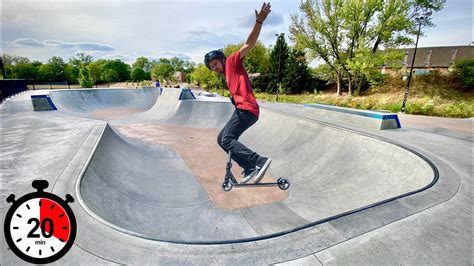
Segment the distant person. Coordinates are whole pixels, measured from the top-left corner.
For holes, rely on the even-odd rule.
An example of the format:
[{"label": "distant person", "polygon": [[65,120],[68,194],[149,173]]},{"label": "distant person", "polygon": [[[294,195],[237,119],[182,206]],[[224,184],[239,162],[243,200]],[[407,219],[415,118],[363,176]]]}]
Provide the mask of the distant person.
[{"label": "distant person", "polygon": [[243,178],[242,183],[246,183],[253,178],[253,183],[258,183],[263,177],[271,162],[271,159],[261,156],[248,148],[238,141],[239,137],[259,119],[259,107],[252,90],[247,72],[244,67],[243,62],[244,58],[255,45],[261,30],[262,25],[268,15],[271,11],[270,3],[263,3],[260,12],[255,11],[256,20],[252,30],[245,43],[238,51],[226,58],[223,52],[219,50],[215,50],[206,54],[204,60],[206,66],[213,71],[217,73],[225,76],[227,87],[230,93],[232,102],[235,107],[235,111],[218,136],[217,142],[222,149],[226,152],[232,151],[232,158],[243,170]]},{"label": "distant person", "polygon": [[157,79],[155,85],[156,87],[160,87],[160,83]]}]

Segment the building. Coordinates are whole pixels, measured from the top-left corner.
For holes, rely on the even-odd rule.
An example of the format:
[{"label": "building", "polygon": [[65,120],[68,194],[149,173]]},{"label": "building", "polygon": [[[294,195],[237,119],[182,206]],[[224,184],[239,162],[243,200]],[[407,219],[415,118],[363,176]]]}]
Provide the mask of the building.
[{"label": "building", "polygon": [[185,72],[180,71],[176,71],[175,73],[175,77],[177,82],[186,82],[186,77]]},{"label": "building", "polygon": [[[469,45],[467,46],[456,46],[434,47],[417,47],[416,56],[413,69],[414,74],[425,74],[431,71],[437,71],[444,73],[451,71],[456,61],[458,61],[470,58],[474,58],[474,46]],[[401,63],[401,69],[392,69],[387,66],[382,68],[382,73],[387,74],[405,73],[409,71],[412,62],[415,49],[413,48],[404,49],[405,52],[403,60]]]}]

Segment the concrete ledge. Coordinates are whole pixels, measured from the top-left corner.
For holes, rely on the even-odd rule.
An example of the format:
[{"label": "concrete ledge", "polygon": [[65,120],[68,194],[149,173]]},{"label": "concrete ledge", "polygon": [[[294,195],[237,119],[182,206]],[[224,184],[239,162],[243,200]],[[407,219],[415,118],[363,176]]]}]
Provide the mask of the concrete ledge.
[{"label": "concrete ledge", "polygon": [[338,121],[357,125],[370,128],[381,129],[379,130],[388,129],[396,129],[401,128],[401,124],[396,113],[387,113],[364,110],[360,110],[356,109],[333,106],[334,105],[316,104],[304,104],[304,111],[312,112],[325,117],[331,119]]}]

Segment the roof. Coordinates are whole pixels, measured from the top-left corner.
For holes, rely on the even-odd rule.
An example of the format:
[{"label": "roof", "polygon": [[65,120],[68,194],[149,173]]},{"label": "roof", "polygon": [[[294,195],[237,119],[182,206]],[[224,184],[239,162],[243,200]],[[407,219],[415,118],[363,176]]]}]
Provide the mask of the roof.
[{"label": "roof", "polygon": [[[417,48],[416,56],[415,60],[414,67],[420,68],[431,67],[448,67],[454,62],[462,60],[469,58],[474,58],[474,46],[446,46],[442,47],[421,47]],[[403,50],[408,53],[403,62],[410,66],[413,59],[414,48],[408,48]]]}]

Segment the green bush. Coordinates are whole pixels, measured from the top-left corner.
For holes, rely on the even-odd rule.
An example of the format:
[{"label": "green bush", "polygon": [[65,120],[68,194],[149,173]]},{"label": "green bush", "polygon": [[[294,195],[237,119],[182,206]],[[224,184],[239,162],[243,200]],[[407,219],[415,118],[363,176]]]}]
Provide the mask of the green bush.
[{"label": "green bush", "polygon": [[405,113],[410,114],[418,115],[422,115],[423,113],[423,108],[422,110],[423,104],[418,103],[414,102],[416,103],[407,103],[406,106]]},{"label": "green bush", "polygon": [[435,115],[450,117],[466,118],[473,117],[474,115],[474,103],[470,102],[462,102],[458,103],[449,104],[441,106],[440,106],[439,110]]},{"label": "green bush", "polygon": [[434,101],[430,100],[421,107],[421,111],[423,115],[432,115],[434,107]]},{"label": "green bush", "polygon": [[397,113],[401,111],[401,109],[402,103],[390,103],[386,105],[381,109],[389,110],[390,112]]},{"label": "green bush", "polygon": [[474,88],[474,58],[471,58],[456,62],[455,67],[455,72],[454,72],[461,80],[464,85],[469,88]]}]

